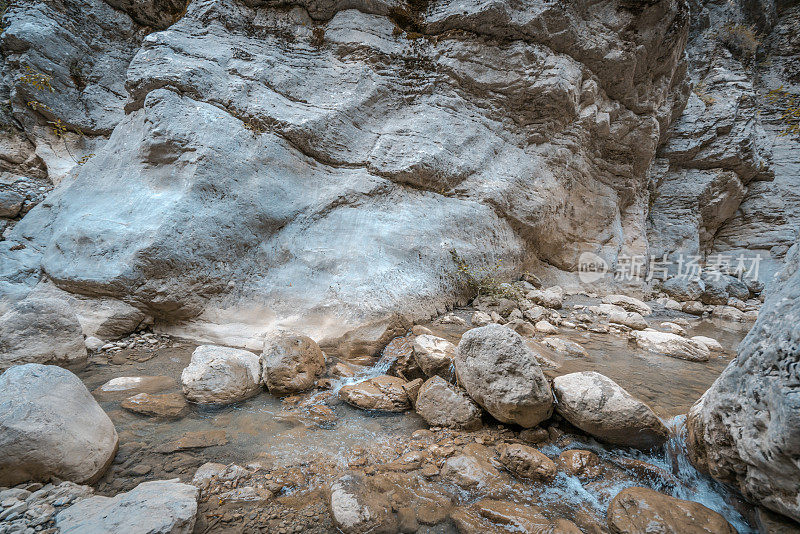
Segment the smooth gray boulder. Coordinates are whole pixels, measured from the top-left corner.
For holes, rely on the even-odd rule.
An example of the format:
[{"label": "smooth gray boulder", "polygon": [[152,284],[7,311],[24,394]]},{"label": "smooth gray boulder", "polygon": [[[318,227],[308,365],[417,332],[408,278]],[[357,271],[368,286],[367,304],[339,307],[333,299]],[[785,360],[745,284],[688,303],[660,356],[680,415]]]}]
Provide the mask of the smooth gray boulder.
[{"label": "smooth gray boulder", "polygon": [[317,378],[321,376],[325,367],[325,355],[314,340],[302,335],[286,332],[278,332],[266,337],[261,357],[262,383],[269,389],[270,393],[277,395],[285,395],[307,390],[314,386]]},{"label": "smooth gray boulder", "polygon": [[579,372],[556,377],[553,382],[553,391],[558,402],[555,407],[556,411],[572,424],[591,435],[609,443],[643,449],[649,449],[663,444],[668,439],[668,430],[651,408],[631,395],[624,389],[606,376],[596,372]]},{"label": "smooth gray boulder", "polygon": [[190,363],[181,373],[181,380],[184,394],[189,401],[201,404],[228,404],[241,401],[258,394],[261,390],[261,364],[259,356],[245,350],[209,345],[201,345],[194,350]]},{"label": "smooth gray boulder", "polygon": [[56,517],[56,525],[62,534],[107,534],[113,532],[131,534],[192,534],[195,525],[199,492],[195,486],[179,482],[179,479],[142,482],[129,492],[121,493],[113,497],[95,496],[84,499],[60,512]]},{"label": "smooth gray boulder", "polygon": [[458,428],[469,430],[475,429],[481,426],[482,409],[462,390],[450,384],[439,376],[434,376],[425,382],[419,390],[415,403],[416,412],[431,426],[438,426]]},{"label": "smooth gray boulder", "polygon": [[501,422],[517,424],[524,427],[532,427],[551,416],[553,401],[551,388],[538,363],[534,353],[517,333],[502,325],[492,324],[467,331],[459,343],[455,365],[458,382],[479,405]]},{"label": "smooth gray boulder", "polygon": [[14,365],[29,363],[54,364],[67,366],[83,363],[88,357],[81,326],[76,315],[67,303],[61,300],[50,298],[29,297],[16,303],[0,317],[0,371]]},{"label": "smooth gray boulder", "polygon": [[747,499],[800,522],[800,425],[800,380],[798,375],[800,354],[800,282],[799,257],[795,246],[784,269],[768,288],[768,295],[754,326],[739,346],[736,357],[691,409],[687,417],[689,455],[694,465],[718,479],[737,488]]},{"label": "smooth gray boulder", "polygon": [[46,481],[53,477],[80,483],[91,483],[101,476],[113,459],[117,449],[118,437],[114,425],[78,377],[62,367],[36,364],[26,364],[8,369],[0,378],[0,485],[11,486],[30,480]]}]

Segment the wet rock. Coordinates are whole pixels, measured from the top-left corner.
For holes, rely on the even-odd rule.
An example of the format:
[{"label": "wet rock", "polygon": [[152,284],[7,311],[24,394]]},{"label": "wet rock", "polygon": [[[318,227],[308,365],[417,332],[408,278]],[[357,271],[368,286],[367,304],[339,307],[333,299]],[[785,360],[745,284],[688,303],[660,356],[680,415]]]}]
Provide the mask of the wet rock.
[{"label": "wet rock", "polygon": [[436,376],[424,383],[419,392],[416,402],[416,411],[429,425],[467,429],[474,429],[481,426],[482,410],[464,391],[450,384],[440,377]]},{"label": "wet rock", "polygon": [[405,383],[402,386],[403,390],[405,391],[412,405],[415,406],[417,402],[419,393],[421,388],[424,383],[423,379],[418,378]]},{"label": "wet rock", "polygon": [[173,452],[181,450],[227,445],[228,441],[227,435],[224,430],[211,430],[207,431],[200,431],[186,432],[182,437],[175,441],[167,444],[159,452]]},{"label": "wet rock", "polygon": [[359,383],[343,386],[339,392],[339,397],[350,404],[366,410],[371,410],[395,412],[401,412],[410,409],[410,400],[403,387],[407,383],[400,378],[383,375]]},{"label": "wet rock", "polygon": [[194,527],[197,508],[198,489],[191,485],[180,483],[178,479],[143,482],[129,492],[119,494],[114,497],[93,496],[83,500],[60,512],[56,517],[56,523],[62,534],[106,534],[110,532],[117,532],[129,534],[190,534]]},{"label": "wet rock", "polygon": [[482,499],[467,507],[460,507],[451,513],[451,517],[461,534],[502,534],[510,532],[516,532],[528,534],[549,533],[576,534],[582,532],[575,525],[566,520],[559,520],[559,525],[556,530],[552,521],[546,517],[538,507],[530,505],[524,505],[508,501],[489,499]]},{"label": "wet rock", "polygon": [[97,398],[102,401],[120,400],[129,397],[133,394],[142,393],[147,393],[152,394],[178,387],[177,380],[167,376],[124,376],[112,379],[96,389],[91,393]]},{"label": "wet rock", "polygon": [[178,393],[155,394],[141,393],[130,397],[122,402],[121,407],[131,412],[147,416],[166,418],[179,418],[185,415],[188,410],[188,405],[183,395]]},{"label": "wet rock", "polygon": [[745,320],[745,314],[740,310],[731,306],[715,306],[712,313],[712,317],[720,320],[736,322],[741,322]]},{"label": "wet rock", "polygon": [[553,389],[557,400],[556,411],[575,426],[601,440],[614,444],[647,449],[663,444],[668,439],[668,430],[648,405],[635,398],[612,380],[596,372],[578,372],[554,378]]},{"label": "wet rock", "polygon": [[29,363],[51,364],[64,366],[84,363],[88,356],[81,327],[76,315],[66,301],[54,298],[30,297],[13,304],[0,318],[0,372],[14,365]]},{"label": "wet rock", "polygon": [[490,461],[492,455],[487,447],[472,443],[464,447],[462,454],[449,457],[442,466],[441,473],[442,478],[459,486],[464,489],[477,490],[487,493],[496,492],[505,484],[506,479]]},{"label": "wet rock", "polygon": [[261,365],[259,356],[245,350],[209,345],[201,345],[194,350],[190,363],[182,372],[181,379],[184,394],[189,401],[201,404],[227,404],[241,401],[260,393]]},{"label": "wet rock", "polygon": [[615,534],[636,534],[648,532],[658,532],[668,534],[735,534],[736,530],[719,514],[698,503],[678,499],[646,488],[632,487],[621,491],[610,503],[607,514],[609,526]]},{"label": "wet rock", "polygon": [[262,365],[262,382],[273,395],[285,395],[307,390],[313,387],[316,380],[323,373],[325,366],[325,356],[317,344],[311,339],[305,336],[284,332],[279,332],[266,337],[261,357]]},{"label": "wet rock", "polygon": [[648,324],[641,314],[637,312],[629,311],[615,312],[608,313],[608,319],[609,323],[619,324],[635,330],[642,330],[648,327]]},{"label": "wet rock", "polygon": [[364,534],[369,533],[384,534],[392,534],[397,532],[397,521],[387,498],[370,487],[364,477],[358,475],[350,474],[340,478],[333,483],[330,489],[329,504],[332,518],[336,527],[346,534]]},{"label": "wet rock", "polygon": [[664,281],[661,286],[662,290],[668,295],[677,301],[681,302],[698,300],[705,290],[705,284],[701,278],[685,276],[677,276]]},{"label": "wet rock", "polygon": [[668,356],[691,361],[707,361],[710,356],[710,350],[703,344],[672,333],[660,332],[653,330],[646,330],[632,333],[634,340],[638,346],[646,350],[653,352],[661,353]]},{"label": "wet rock", "polygon": [[558,463],[566,472],[583,480],[594,479],[601,475],[603,470],[598,456],[593,452],[584,450],[574,449],[562,452],[559,457]]},{"label": "wet rock", "polygon": [[520,444],[509,444],[499,448],[500,452],[500,461],[510,472],[519,477],[535,480],[545,481],[549,481],[556,477],[557,467],[555,463],[542,453],[531,447]]},{"label": "wet rock", "polygon": [[689,339],[699,342],[703,344],[712,352],[724,352],[723,346],[715,339],[709,337],[701,336],[694,336]]},{"label": "wet rock", "polygon": [[519,335],[504,326],[494,324],[466,331],[459,343],[456,360],[456,372],[460,383],[475,401],[501,422],[518,424],[524,427],[534,427],[552,414],[552,391],[537,362],[536,356]]},{"label": "wet rock", "polygon": [[737,356],[691,409],[687,417],[687,446],[691,462],[702,471],[736,488],[749,500],[800,522],[800,467],[797,462],[800,457],[800,418],[800,384],[797,364],[800,353],[800,278],[800,257],[794,248],[787,258],[786,266],[771,284],[758,321],[739,346]]},{"label": "wet rock", "polygon": [[454,377],[454,361],[457,347],[445,339],[430,335],[422,335],[415,338],[413,344],[413,353],[417,363],[427,377],[437,375],[448,381],[453,381]]},{"label": "wet rock", "polygon": [[575,357],[588,357],[587,351],[579,344],[575,342],[555,337],[547,337],[542,340],[541,343],[551,349],[560,354]]},{"label": "wet rock", "polygon": [[53,477],[79,482],[92,482],[101,476],[113,459],[117,449],[118,437],[114,425],[77,376],[61,367],[27,364],[8,369],[0,378],[0,485],[12,485],[31,480],[48,480]]},{"label": "wet rock", "polygon": [[638,313],[643,316],[649,316],[652,312],[651,307],[639,299],[623,295],[614,294],[606,296],[602,300],[603,303],[619,306],[627,311]]},{"label": "wet rock", "polygon": [[558,333],[558,329],[552,324],[546,320],[541,320],[535,323],[535,327],[536,331],[545,335],[554,335]]},{"label": "wet rock", "polygon": [[519,438],[522,440],[534,444],[543,442],[549,440],[549,434],[546,428],[537,427],[536,428],[526,429],[519,433]]}]

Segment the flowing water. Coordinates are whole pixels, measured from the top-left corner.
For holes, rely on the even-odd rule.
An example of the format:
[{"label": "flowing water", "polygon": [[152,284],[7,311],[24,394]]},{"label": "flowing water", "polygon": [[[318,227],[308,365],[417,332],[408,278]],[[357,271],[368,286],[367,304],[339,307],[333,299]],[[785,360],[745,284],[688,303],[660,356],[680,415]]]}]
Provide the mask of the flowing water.
[{"label": "flowing water", "polygon": [[[198,465],[206,461],[243,464],[264,458],[281,465],[300,465],[316,457],[328,457],[345,469],[354,452],[364,447],[399,442],[427,426],[416,414],[375,414],[362,411],[340,402],[336,395],[340,387],[386,373],[398,355],[407,349],[408,340],[401,340],[372,367],[365,368],[352,377],[332,381],[331,389],[282,400],[265,393],[236,405],[224,407],[193,407],[188,415],[178,420],[162,420],[135,415],[120,408],[119,400],[101,400],[101,405],[110,415],[120,433],[120,456],[98,486],[98,491],[108,493],[129,489],[145,479],[180,477],[188,481]],[[708,322],[698,322],[690,328],[690,335],[706,335],[717,338],[730,350],[728,356],[714,357],[707,363],[688,362],[642,351],[630,345],[624,336],[565,329],[562,337],[582,344],[590,356],[584,357],[551,356],[561,367],[547,372],[552,376],[575,371],[594,370],[603,373],[652,406],[672,429],[672,438],[660,452],[648,453],[603,445],[589,438],[571,436],[539,448],[553,459],[564,450],[578,448],[594,451],[603,461],[612,464],[626,458],[647,462],[665,474],[664,478],[635,474],[611,475],[589,484],[563,472],[546,489],[530,487],[530,497],[555,515],[568,518],[582,510],[603,518],[611,498],[623,488],[642,484],[679,498],[697,501],[726,517],[741,533],[754,532],[741,512],[748,509],[721,485],[697,472],[686,458],[682,415],[723,370],[746,331],[745,324],[732,329]],[[189,362],[195,344],[180,341],[145,360],[116,358],[117,365],[96,360],[79,374],[91,391],[116,376],[167,375],[179,381],[180,373]],[[457,342],[465,327],[431,324],[434,333]],[[187,434],[207,443],[184,449],[174,444]],[[312,406],[327,406],[323,418],[313,412]],[[654,317],[655,324],[670,317]],[[137,471],[138,464],[148,466]]]}]

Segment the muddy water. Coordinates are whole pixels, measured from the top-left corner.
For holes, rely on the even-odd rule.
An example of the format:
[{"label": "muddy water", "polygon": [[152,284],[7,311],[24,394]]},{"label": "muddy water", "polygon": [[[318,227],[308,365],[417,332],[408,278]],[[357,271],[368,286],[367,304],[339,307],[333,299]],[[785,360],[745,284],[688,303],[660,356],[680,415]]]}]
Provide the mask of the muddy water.
[{"label": "muddy water", "polygon": [[[109,494],[127,490],[145,480],[178,477],[188,482],[198,466],[207,461],[245,465],[254,461],[278,467],[307,466],[321,458],[344,472],[364,449],[381,450],[378,461],[391,462],[414,431],[427,427],[416,414],[370,414],[337,401],[335,393],[343,382],[334,382],[333,389],[282,400],[265,393],[239,404],[226,407],[192,407],[188,415],[178,420],[162,420],[135,415],[120,408],[119,400],[101,402],[120,434],[120,451],[111,468],[97,485],[98,492]],[[594,451],[611,466],[618,458],[632,458],[647,462],[672,475],[668,480],[615,473],[589,484],[562,472],[548,487],[516,484],[514,500],[537,502],[553,517],[570,517],[590,513],[601,523],[611,498],[624,487],[644,485],[680,498],[697,501],[725,516],[742,533],[753,532],[744,517],[749,510],[721,486],[693,470],[685,456],[680,417],[724,369],[748,326],[694,321],[688,329],[691,335],[706,335],[718,339],[729,351],[726,356],[715,356],[707,363],[688,362],[639,350],[623,336],[561,328],[560,337],[580,343],[588,351],[589,357],[567,357],[551,353],[560,367],[547,373],[553,376],[575,371],[595,370],[608,376],[648,403],[674,428],[674,437],[664,449],[653,454],[604,446],[584,436],[568,435],[541,447],[542,452],[555,459],[565,449],[581,448]],[[195,344],[178,341],[149,355],[128,349],[108,362],[99,356],[79,374],[91,391],[116,376],[167,375],[179,382],[181,370],[188,365]],[[385,372],[397,354],[385,354],[383,359],[348,382],[359,381]],[[435,333],[456,342],[466,327],[435,324],[428,325]],[[315,405],[326,405],[332,412],[321,418],[309,410]],[[649,319],[653,327],[675,315],[658,313]],[[191,447],[180,448],[175,444],[188,435],[194,442]],[[479,495],[463,494],[456,498],[468,502],[475,500]],[[468,319],[471,312],[463,309],[456,314]]]}]

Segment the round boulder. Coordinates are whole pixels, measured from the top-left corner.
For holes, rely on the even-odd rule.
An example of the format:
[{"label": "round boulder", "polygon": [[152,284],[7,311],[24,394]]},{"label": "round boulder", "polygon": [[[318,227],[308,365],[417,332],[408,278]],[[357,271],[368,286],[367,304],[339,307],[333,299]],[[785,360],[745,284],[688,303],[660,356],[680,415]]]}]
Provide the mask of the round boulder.
[{"label": "round boulder", "polygon": [[430,377],[436,375],[440,376],[448,381],[452,381],[454,377],[453,364],[455,358],[456,346],[442,338],[431,335],[418,335],[413,342],[413,353],[415,360],[426,376]]},{"label": "round boulder", "polygon": [[405,388],[407,382],[399,378],[386,375],[382,375],[359,383],[343,386],[339,391],[339,398],[352,405],[362,409],[379,411],[398,412],[406,411],[411,408],[411,401]]},{"label": "round boulder", "polygon": [[662,290],[675,300],[681,302],[698,300],[705,290],[705,283],[699,277],[677,276],[667,280],[662,283]]},{"label": "round boulder", "polygon": [[519,477],[536,480],[549,481],[556,477],[557,471],[557,467],[555,463],[541,452],[529,446],[521,444],[508,444],[501,448],[501,454],[499,460],[509,471]]},{"label": "round boulder", "polygon": [[256,395],[260,391],[261,365],[259,356],[246,350],[210,345],[203,345],[196,348],[192,355],[190,363],[181,374],[184,394],[190,401],[201,404],[227,404],[237,402]]},{"label": "round boulder", "polygon": [[53,477],[80,483],[91,483],[100,477],[114,458],[118,443],[118,437],[114,425],[78,377],[61,367],[36,364],[26,364],[8,369],[0,378],[0,486],[12,486],[30,480],[46,481]]},{"label": "round boulder", "polygon": [[460,341],[455,362],[456,372],[459,382],[473,399],[500,422],[517,424],[526,428],[535,426],[552,415],[553,398],[550,386],[537,361],[536,356],[517,333],[501,325],[493,324],[467,331]]},{"label": "round boulder", "polygon": [[263,351],[261,356],[262,366],[262,382],[273,395],[287,395],[307,390],[313,387],[316,381],[322,374],[325,368],[325,358],[324,354],[315,341],[305,336],[287,332],[279,332],[268,336],[265,340]]},{"label": "round boulder", "polygon": [[596,372],[577,372],[555,378],[553,387],[557,401],[556,411],[573,425],[601,440],[614,444],[646,449],[663,444],[668,439],[668,430],[647,404],[638,400],[609,378]]},{"label": "round boulder", "polygon": [[434,376],[422,385],[416,399],[416,411],[429,425],[459,428],[470,430],[481,426],[481,420],[482,410],[466,393],[452,385],[439,376]]}]

